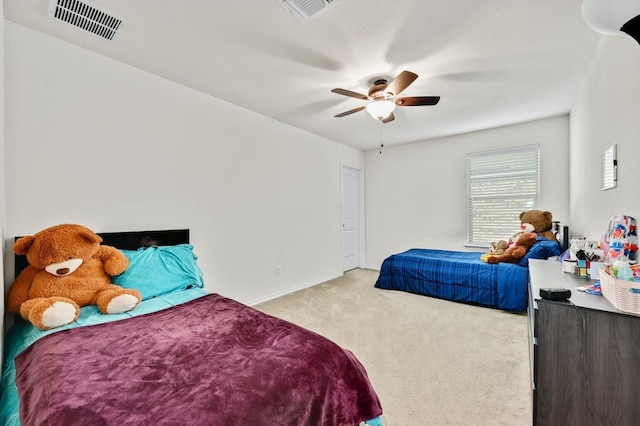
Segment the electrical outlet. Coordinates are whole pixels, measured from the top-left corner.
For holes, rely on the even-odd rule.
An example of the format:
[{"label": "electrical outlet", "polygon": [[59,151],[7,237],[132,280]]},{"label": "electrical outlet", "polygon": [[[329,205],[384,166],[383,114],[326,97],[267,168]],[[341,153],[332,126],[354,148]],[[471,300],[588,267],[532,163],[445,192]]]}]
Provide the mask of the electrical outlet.
[{"label": "electrical outlet", "polygon": [[280,276],[281,274],[281,267],[280,265],[276,265],[275,270],[275,274],[276,276]]}]

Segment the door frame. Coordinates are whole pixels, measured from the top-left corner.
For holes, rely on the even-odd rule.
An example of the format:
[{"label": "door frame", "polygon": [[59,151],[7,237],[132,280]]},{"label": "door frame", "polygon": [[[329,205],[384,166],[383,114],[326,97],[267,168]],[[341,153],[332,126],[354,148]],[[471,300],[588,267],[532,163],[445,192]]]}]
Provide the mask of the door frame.
[{"label": "door frame", "polygon": [[344,274],[344,235],[343,231],[344,217],[344,212],[343,208],[344,200],[344,169],[349,169],[356,172],[358,177],[358,255],[358,268],[364,268],[365,262],[365,232],[364,197],[364,168],[352,166],[341,162],[340,175],[340,232],[340,244],[341,242],[340,251],[341,255],[340,262],[342,271]]}]

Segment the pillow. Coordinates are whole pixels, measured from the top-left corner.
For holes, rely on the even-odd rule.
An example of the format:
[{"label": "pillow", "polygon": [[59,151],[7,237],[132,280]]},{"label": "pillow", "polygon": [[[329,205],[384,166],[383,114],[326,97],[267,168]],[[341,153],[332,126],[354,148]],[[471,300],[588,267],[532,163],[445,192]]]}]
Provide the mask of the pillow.
[{"label": "pillow", "polygon": [[126,288],[137,289],[142,295],[143,300],[178,290],[182,290],[193,287],[203,287],[204,285],[201,271],[196,262],[197,257],[193,252],[193,246],[189,244],[182,244],[173,246],[155,246],[133,250],[121,250],[129,260],[129,266],[125,272],[113,278],[113,283]]},{"label": "pillow", "polygon": [[536,242],[529,250],[526,254],[520,261],[518,264],[522,266],[528,266],[529,259],[547,259],[552,256],[557,256],[561,254],[560,244],[556,241],[547,239],[547,238],[541,236],[537,236]]}]

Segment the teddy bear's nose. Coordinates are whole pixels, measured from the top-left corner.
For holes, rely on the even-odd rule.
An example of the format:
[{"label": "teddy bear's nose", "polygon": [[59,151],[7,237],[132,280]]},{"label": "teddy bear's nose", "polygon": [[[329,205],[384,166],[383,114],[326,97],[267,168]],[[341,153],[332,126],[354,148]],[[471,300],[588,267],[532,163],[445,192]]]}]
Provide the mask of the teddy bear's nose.
[{"label": "teddy bear's nose", "polygon": [[79,258],[77,259],[71,259],[58,263],[53,263],[48,265],[44,268],[46,272],[56,276],[65,276],[70,274],[74,272],[83,263],[83,259]]}]

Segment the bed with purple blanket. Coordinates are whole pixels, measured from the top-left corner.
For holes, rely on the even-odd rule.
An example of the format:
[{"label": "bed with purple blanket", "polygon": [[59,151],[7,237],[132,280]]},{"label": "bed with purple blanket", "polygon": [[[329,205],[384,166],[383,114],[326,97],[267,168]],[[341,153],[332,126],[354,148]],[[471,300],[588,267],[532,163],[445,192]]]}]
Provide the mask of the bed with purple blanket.
[{"label": "bed with purple blanket", "polygon": [[[178,276],[167,278],[165,273],[141,274],[150,281],[140,283],[144,299],[134,310],[123,314],[103,315],[93,306],[84,307],[77,322],[54,330],[42,331],[19,319],[6,336],[0,424],[111,425],[170,425],[179,424],[202,425],[357,425],[361,423],[381,425],[381,405],[364,368],[354,354],[320,335],[227,298],[204,290],[191,245],[179,244],[174,246],[157,246],[124,252],[130,260],[130,276],[120,280],[119,285],[126,286],[129,279],[142,280],[135,268],[159,267],[148,257],[161,256],[166,270],[176,269],[166,265],[168,251],[173,261],[187,251],[187,266],[180,261]],[[163,294],[152,294],[152,281],[157,283],[155,291]],[[161,292],[162,286],[172,291]]]},{"label": "bed with purple blanket", "polygon": [[518,264],[510,263],[489,264],[481,259],[481,253],[415,248],[390,256],[383,261],[375,287],[382,289],[397,290],[459,302],[512,311],[522,312],[526,311],[528,300],[528,262],[530,258],[546,259],[560,254],[560,248],[557,242],[538,237],[537,241],[527,254]]}]

